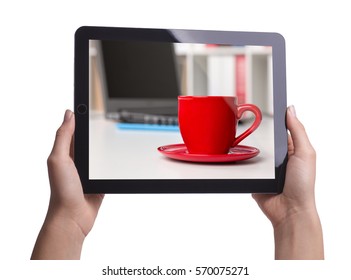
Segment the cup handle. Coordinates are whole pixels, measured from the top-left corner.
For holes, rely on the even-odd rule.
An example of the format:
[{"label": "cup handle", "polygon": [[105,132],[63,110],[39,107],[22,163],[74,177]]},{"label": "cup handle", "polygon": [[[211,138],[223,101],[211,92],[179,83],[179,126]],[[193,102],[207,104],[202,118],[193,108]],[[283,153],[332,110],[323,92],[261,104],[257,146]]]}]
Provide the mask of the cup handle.
[{"label": "cup handle", "polygon": [[237,119],[240,120],[242,116],[245,111],[250,111],[255,114],[255,119],[253,123],[250,127],[237,137],[235,139],[232,145],[233,147],[239,144],[242,140],[248,136],[257,129],[260,124],[262,120],[262,114],[259,108],[256,106],[252,104],[242,104],[237,106]]}]

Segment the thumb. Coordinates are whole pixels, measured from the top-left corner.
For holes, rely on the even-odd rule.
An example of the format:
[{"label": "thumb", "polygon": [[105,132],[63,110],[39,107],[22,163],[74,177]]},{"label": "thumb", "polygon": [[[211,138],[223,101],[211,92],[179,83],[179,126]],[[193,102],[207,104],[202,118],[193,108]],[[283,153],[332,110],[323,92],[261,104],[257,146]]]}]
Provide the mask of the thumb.
[{"label": "thumb", "polygon": [[54,145],[51,153],[60,156],[69,156],[70,152],[71,143],[73,134],[74,134],[75,125],[74,118],[74,114],[71,110],[66,110],[64,117],[63,123],[62,124],[57,131],[55,140]]},{"label": "thumb", "polygon": [[299,120],[296,115],[295,107],[293,105],[288,107],[287,114],[287,127],[290,132],[293,141],[295,152],[304,151],[304,150],[312,148],[312,146],[310,142],[305,129],[303,125]]}]

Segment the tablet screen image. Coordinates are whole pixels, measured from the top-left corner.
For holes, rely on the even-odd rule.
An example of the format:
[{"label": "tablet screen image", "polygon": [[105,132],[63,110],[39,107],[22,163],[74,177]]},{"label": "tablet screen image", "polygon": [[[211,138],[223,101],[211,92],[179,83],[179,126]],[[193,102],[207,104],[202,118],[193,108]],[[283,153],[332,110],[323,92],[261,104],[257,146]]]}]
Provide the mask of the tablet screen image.
[{"label": "tablet screen image", "polygon": [[[261,192],[274,193],[282,191],[287,154],[287,137],[285,125],[286,94],[285,83],[285,49],[280,34],[218,31],[170,30],[148,29],[82,27],[76,34],[75,94],[76,118],[75,160],[86,193],[202,193]],[[85,68],[78,76],[78,69]],[[78,46],[81,50],[77,58]]]}]

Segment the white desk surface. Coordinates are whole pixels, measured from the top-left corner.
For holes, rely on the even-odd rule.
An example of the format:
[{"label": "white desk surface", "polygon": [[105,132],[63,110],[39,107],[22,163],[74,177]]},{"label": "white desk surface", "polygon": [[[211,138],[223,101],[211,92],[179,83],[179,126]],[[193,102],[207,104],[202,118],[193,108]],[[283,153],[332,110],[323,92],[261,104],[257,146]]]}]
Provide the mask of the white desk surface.
[{"label": "white desk surface", "polygon": [[[254,146],[260,150],[259,155],[251,159],[233,163],[218,164],[210,163],[198,163],[184,162],[170,159],[161,154],[157,149],[160,146],[183,143],[181,136],[179,132],[158,131],[124,130],[118,129],[113,121],[105,120],[103,114],[90,114],[89,135],[89,178],[92,179],[251,179],[274,178],[274,146],[273,121],[272,117],[264,116],[261,124],[256,131],[241,142],[242,145]],[[239,134],[251,123],[239,124],[238,129]]]}]

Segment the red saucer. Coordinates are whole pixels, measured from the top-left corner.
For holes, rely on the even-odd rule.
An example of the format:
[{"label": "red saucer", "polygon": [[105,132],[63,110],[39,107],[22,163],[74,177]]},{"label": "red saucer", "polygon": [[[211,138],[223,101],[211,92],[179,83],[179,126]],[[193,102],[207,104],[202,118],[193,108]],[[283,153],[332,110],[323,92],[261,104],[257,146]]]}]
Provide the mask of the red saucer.
[{"label": "red saucer", "polygon": [[198,162],[232,162],[246,160],[254,157],[260,153],[259,149],[253,147],[240,145],[231,148],[228,154],[211,155],[205,154],[189,154],[185,145],[186,144],[175,144],[173,145],[162,146],[157,149],[162,153],[162,154],[170,158],[183,161]]}]

